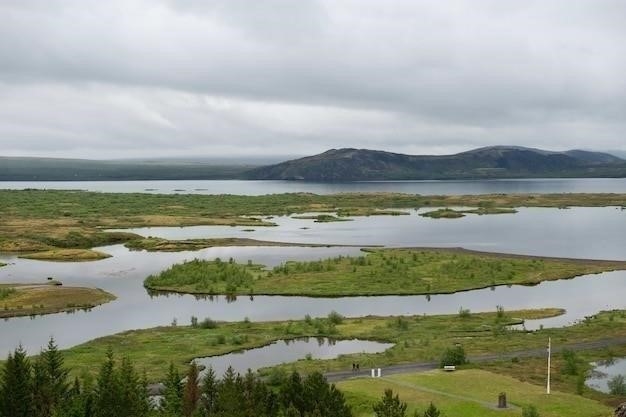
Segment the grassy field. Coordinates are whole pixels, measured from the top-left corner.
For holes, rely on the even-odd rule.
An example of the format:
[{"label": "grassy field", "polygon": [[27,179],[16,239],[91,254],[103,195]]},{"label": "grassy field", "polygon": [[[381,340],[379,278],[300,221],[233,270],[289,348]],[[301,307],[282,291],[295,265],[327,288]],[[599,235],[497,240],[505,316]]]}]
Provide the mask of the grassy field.
[{"label": "grassy field", "polygon": [[56,190],[0,190],[0,211],[2,218],[0,225],[0,251],[27,252],[43,251],[58,248],[87,248],[125,242],[140,237],[126,233],[106,233],[101,228],[122,228],[154,226],[220,225],[269,226],[274,224],[263,217],[275,215],[290,215],[296,213],[325,212],[346,216],[351,215],[402,214],[397,210],[383,211],[390,208],[399,209],[429,207],[469,207],[484,208],[597,206],[626,206],[626,194],[577,194],[509,195],[427,196],[387,193],[361,193],[326,195],[299,193],[255,196],[219,195],[165,195],[136,193],[130,194]]},{"label": "grassy field", "polygon": [[18,257],[27,259],[53,261],[60,262],[81,262],[101,260],[111,257],[109,254],[98,251],[87,249],[54,249],[52,250],[19,255],[21,256]]},{"label": "grassy field", "polygon": [[132,250],[144,250],[158,252],[195,251],[211,247],[246,246],[269,246],[292,247],[329,247],[333,245],[315,244],[306,243],[306,244],[267,241],[244,238],[219,238],[199,239],[171,240],[149,237],[151,238],[137,239],[128,242],[124,245]]},{"label": "grassy field", "polygon": [[[541,417],[612,417],[612,408],[593,400],[572,394],[555,391],[546,396],[544,387],[523,382],[513,378],[481,370],[470,369],[447,373],[435,371],[425,373],[394,375],[380,379],[362,378],[345,381],[337,384],[353,408],[356,417],[373,416],[372,407],[380,398],[383,391],[390,388],[404,401],[409,405],[409,416],[415,410],[422,413],[426,408],[432,401],[441,411],[443,416],[481,417],[501,416],[520,417],[522,413],[521,407],[529,405],[535,405]],[[508,410],[496,410],[497,399],[500,392],[506,392],[508,403],[516,407]]]},{"label": "grassy field", "polygon": [[114,300],[116,296],[99,289],[79,287],[69,287],[46,284],[20,285],[11,284],[0,284],[0,318],[47,314],[91,308]]},{"label": "grassy field", "polygon": [[454,249],[367,249],[366,255],[358,257],[340,257],[318,261],[304,262],[288,262],[268,271],[255,266],[238,264],[232,262],[196,260],[173,266],[159,274],[148,276],[143,285],[152,290],[207,294],[252,294],[326,296],[416,294],[446,293],[500,285],[523,284],[536,284],[543,281],[567,278],[581,275],[626,268],[626,262],[612,261],[593,261],[506,255]]}]

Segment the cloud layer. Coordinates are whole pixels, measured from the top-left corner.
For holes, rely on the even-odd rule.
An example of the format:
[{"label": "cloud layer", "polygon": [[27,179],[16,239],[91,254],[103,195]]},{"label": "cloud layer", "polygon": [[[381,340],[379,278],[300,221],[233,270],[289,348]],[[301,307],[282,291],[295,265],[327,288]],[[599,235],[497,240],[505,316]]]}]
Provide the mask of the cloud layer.
[{"label": "cloud layer", "polygon": [[495,144],[512,144],[557,149],[579,148],[626,149],[626,3],[620,0],[509,1],[493,0],[412,1],[342,0],[225,0],[221,1],[179,0],[5,0],[0,3],[0,154],[104,158],[188,155],[293,155],[314,153],[335,147],[363,147],[410,153],[446,153]]}]

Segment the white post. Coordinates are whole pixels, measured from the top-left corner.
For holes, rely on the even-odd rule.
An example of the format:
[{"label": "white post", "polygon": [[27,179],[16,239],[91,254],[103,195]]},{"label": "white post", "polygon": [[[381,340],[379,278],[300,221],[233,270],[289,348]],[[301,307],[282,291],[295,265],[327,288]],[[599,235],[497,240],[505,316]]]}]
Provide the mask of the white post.
[{"label": "white post", "polygon": [[380,379],[381,375],[381,368],[378,368],[377,373],[377,375]]},{"label": "white post", "polygon": [[551,338],[549,337],[547,353],[548,353],[547,368],[547,394],[550,394],[550,390],[551,366]]},{"label": "white post", "polygon": [[373,367],[371,370],[371,377],[374,378],[375,378],[375,370]]}]

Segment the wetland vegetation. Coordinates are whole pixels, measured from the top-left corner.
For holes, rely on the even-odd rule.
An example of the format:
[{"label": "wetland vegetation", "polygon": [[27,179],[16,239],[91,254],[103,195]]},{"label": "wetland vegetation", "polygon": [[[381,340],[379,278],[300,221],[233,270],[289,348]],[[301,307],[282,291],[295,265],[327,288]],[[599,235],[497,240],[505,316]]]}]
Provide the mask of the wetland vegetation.
[{"label": "wetland vegetation", "polygon": [[626,206],[626,194],[544,194],[538,195],[516,194],[468,195],[462,196],[428,196],[392,193],[350,193],[330,195],[319,195],[307,193],[280,194],[257,196],[225,195],[174,195],[131,193],[104,193],[63,190],[32,190],[0,190],[0,210],[4,216],[0,227],[0,252],[42,252],[57,248],[88,249],[94,247],[127,242],[141,237],[130,233],[102,231],[107,228],[122,228],[156,226],[221,225],[258,227],[275,225],[263,217],[277,215],[289,215],[299,213],[323,212],[340,216],[381,215],[396,215],[405,213],[401,209],[432,207],[474,207],[478,209],[527,207]]},{"label": "wetland vegetation", "polygon": [[513,214],[518,212],[512,208],[488,207],[478,207],[480,208],[465,210],[460,210],[449,208],[444,208],[426,212],[419,215],[423,217],[436,218],[447,218],[449,219],[465,217],[466,214],[488,215],[501,214]]},{"label": "wetland vegetation", "polygon": [[339,257],[307,262],[286,262],[267,271],[258,265],[235,263],[232,259],[225,261],[217,259],[213,261],[195,260],[175,265],[160,273],[146,278],[144,285],[151,290],[201,294],[229,294],[332,296],[379,295],[404,295],[449,293],[493,286],[518,284],[531,285],[544,281],[560,279],[626,268],[626,262],[563,259],[487,253],[452,248],[448,249],[411,248],[405,249],[366,249],[366,254],[358,257]]}]

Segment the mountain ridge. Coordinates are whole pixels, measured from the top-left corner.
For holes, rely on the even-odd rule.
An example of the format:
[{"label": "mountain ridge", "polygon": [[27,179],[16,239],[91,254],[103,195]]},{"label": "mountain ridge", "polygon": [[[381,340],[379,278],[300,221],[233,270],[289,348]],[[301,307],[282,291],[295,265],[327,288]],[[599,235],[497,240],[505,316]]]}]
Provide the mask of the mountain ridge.
[{"label": "mountain ridge", "polygon": [[411,155],[375,150],[349,148],[331,149],[319,154],[287,161],[277,164],[256,168],[245,173],[246,179],[263,180],[351,181],[386,180],[427,180],[500,178],[551,177],[626,177],[626,160],[607,153],[580,150],[552,151],[514,146],[492,146],[474,149],[450,155]]}]

